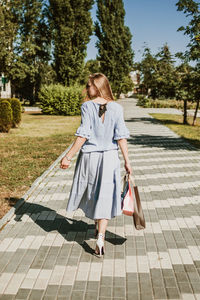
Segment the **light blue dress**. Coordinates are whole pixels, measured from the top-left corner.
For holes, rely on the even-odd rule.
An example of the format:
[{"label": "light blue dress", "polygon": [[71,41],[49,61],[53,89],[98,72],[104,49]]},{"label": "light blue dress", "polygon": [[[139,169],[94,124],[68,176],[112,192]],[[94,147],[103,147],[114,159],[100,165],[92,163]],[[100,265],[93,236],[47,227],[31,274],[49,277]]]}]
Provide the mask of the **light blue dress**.
[{"label": "light blue dress", "polygon": [[104,122],[102,122],[102,118],[98,116],[99,108],[100,104],[91,100],[81,104],[81,123],[74,136],[79,136],[87,138],[87,139],[80,149],[77,159],[69,198],[66,210],[69,212],[81,208],[89,219],[100,219],[104,218],[109,219],[122,214],[121,205],[121,184],[120,161],[118,152],[119,148],[117,140],[130,137],[130,133],[125,124],[123,112],[123,107],[119,104],[113,101],[107,103],[107,109],[104,116]]}]

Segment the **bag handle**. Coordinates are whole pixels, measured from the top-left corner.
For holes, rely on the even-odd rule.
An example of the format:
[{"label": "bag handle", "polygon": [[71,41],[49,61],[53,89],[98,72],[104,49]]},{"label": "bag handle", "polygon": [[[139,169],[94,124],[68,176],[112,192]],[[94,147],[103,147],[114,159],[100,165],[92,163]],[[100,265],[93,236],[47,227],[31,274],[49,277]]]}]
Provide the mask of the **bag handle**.
[{"label": "bag handle", "polygon": [[128,180],[132,181],[133,186],[136,186],[135,181],[132,175],[127,172],[126,171],[125,175],[122,176],[121,181],[121,183],[124,179],[124,177],[128,177]]},{"label": "bag handle", "polygon": [[128,174],[129,179],[131,180],[134,187],[136,186],[134,178],[131,174]]}]

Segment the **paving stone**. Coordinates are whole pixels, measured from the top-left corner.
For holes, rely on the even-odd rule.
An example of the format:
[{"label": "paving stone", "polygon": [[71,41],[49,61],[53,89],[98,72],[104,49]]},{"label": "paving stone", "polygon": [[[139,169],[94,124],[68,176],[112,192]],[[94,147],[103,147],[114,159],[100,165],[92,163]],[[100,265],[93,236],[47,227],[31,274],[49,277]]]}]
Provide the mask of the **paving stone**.
[{"label": "paving stone", "polygon": [[0,299],[3,300],[13,300],[14,299],[14,295],[4,294],[5,295],[0,295],[1,298]]},{"label": "paving stone", "polygon": [[145,291],[145,293],[140,293],[139,296],[140,294],[140,299],[143,300],[149,300],[154,299],[152,294],[150,293],[152,292]]},{"label": "paving stone", "polygon": [[81,300],[85,299],[84,294],[82,291],[72,291],[71,298],[73,300]]},{"label": "paving stone", "polygon": [[116,286],[121,287],[125,287],[126,283],[126,278],[122,277],[114,277],[113,280],[113,286],[115,287]]},{"label": "paving stone", "polygon": [[185,293],[192,294],[192,290],[191,286],[189,282],[178,282],[178,285],[180,292],[184,294]]},{"label": "paving stone", "polygon": [[58,297],[70,297],[72,289],[72,286],[70,285],[63,285],[59,287],[58,293]]},{"label": "paving stone", "polygon": [[112,295],[113,290],[111,286],[101,286],[100,289],[100,297],[110,297],[111,299]]},{"label": "paving stone", "polygon": [[60,285],[47,285],[47,287],[45,291],[45,296],[50,296],[54,297],[55,300],[57,295],[58,294],[59,286]]},{"label": "paving stone", "polygon": [[154,287],[153,289],[153,293],[154,299],[168,299],[168,295],[167,297],[166,292],[164,288],[158,287]]},{"label": "paving stone", "polygon": [[190,283],[192,288],[195,294],[196,293],[200,293],[200,286],[199,282],[192,282]]},{"label": "paving stone", "polygon": [[41,299],[46,300],[55,300],[55,296],[47,295],[46,295]]},{"label": "paving stone", "polygon": [[85,297],[84,295],[84,300],[93,300],[94,299],[95,300],[99,298],[97,293],[93,292],[89,291],[91,292],[86,292]]},{"label": "paving stone", "polygon": [[88,281],[87,284],[87,288],[86,286],[87,291],[97,291],[99,287],[99,282],[97,281]]},{"label": "paving stone", "polygon": [[179,282],[188,282],[188,278],[186,273],[184,272],[175,272],[176,280]]},{"label": "paving stone", "polygon": [[126,295],[124,287],[115,286],[113,289],[113,295],[114,299],[117,298],[124,298],[125,300],[125,295]]},{"label": "paving stone", "polygon": [[85,281],[75,281],[73,288],[73,290],[76,290],[83,291],[87,288],[86,287],[87,282]]},{"label": "paving stone", "polygon": [[15,297],[15,299],[20,300],[28,299],[29,296],[31,291],[30,289],[26,289],[20,288],[17,293]]},{"label": "paving stone", "polygon": [[175,278],[173,277],[164,277],[164,283],[165,287],[177,287],[177,282]]},{"label": "paving stone", "polygon": [[131,299],[138,300],[141,298],[139,293],[128,293],[126,297],[127,300],[133,300]]},{"label": "paving stone", "polygon": [[112,286],[113,278],[114,277],[106,276],[101,276],[101,285],[104,286]]},{"label": "paving stone", "polygon": [[44,290],[38,290],[34,289],[36,290],[33,289],[31,292],[31,293],[29,297],[30,300],[35,300],[42,299],[44,292]]}]

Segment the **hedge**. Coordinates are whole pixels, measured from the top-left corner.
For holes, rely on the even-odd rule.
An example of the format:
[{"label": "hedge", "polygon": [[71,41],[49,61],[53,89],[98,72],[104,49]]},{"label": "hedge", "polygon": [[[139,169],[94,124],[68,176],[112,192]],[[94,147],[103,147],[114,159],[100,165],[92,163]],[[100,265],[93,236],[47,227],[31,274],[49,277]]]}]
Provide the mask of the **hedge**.
[{"label": "hedge", "polygon": [[60,84],[52,84],[50,85],[44,85],[42,86],[38,95],[39,100],[41,109],[43,114],[56,115],[80,115],[80,108],[83,98],[82,93],[83,87],[77,85],[69,87],[66,87]]},{"label": "hedge", "polygon": [[12,107],[11,109],[11,104],[6,100],[2,100],[4,101],[0,101],[0,131],[3,132],[9,132],[10,129],[12,125],[13,116]]},{"label": "hedge", "polygon": [[[17,127],[17,126],[21,121],[21,104],[19,99],[15,98],[1,98],[0,101],[1,107],[0,122],[1,126],[0,127],[0,131],[5,132],[9,132],[10,128],[13,127]],[[10,108],[11,110],[11,115],[10,112]],[[6,101],[6,105],[5,103]]]}]

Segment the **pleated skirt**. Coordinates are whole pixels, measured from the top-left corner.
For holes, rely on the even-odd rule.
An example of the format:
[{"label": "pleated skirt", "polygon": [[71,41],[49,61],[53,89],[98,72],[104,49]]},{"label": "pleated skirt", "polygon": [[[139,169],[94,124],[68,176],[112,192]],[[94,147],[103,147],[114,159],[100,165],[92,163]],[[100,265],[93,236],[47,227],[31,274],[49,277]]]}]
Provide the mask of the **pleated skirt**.
[{"label": "pleated skirt", "polygon": [[89,152],[82,152],[80,149],[76,162],[72,184],[66,210],[70,212],[80,208],[82,209],[86,217],[93,219],[109,219],[122,214],[121,205],[121,185],[120,162],[118,151],[119,150],[115,149],[113,150]]}]

